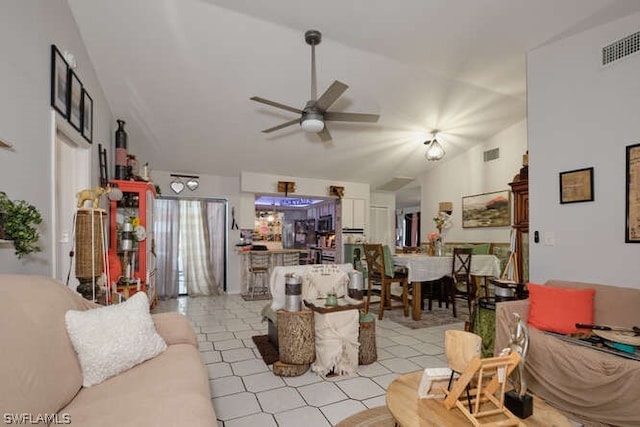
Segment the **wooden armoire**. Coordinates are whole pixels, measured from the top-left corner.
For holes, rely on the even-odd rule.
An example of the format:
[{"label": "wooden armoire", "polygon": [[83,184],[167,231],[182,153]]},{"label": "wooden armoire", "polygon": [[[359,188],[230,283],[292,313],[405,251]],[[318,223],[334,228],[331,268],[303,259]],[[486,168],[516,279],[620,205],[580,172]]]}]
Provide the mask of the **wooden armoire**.
[{"label": "wooden armoire", "polygon": [[528,182],[528,153],[523,156],[523,166],[520,171],[514,178],[513,182],[509,183],[512,190],[514,202],[513,226],[515,234],[516,262],[518,269],[518,276],[517,281],[521,283],[527,283],[529,279],[529,205]]}]

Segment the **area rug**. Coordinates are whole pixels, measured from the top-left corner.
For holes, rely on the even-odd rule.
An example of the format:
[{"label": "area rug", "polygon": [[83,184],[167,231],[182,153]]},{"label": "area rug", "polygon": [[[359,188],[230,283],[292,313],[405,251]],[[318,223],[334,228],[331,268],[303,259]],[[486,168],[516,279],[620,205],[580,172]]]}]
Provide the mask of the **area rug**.
[{"label": "area rug", "polygon": [[[467,304],[456,305],[457,313],[458,317],[453,317],[451,306],[448,309],[444,307],[439,308],[436,302],[430,312],[425,308],[421,313],[421,320],[413,320],[410,312],[408,317],[403,316],[403,309],[385,310],[383,319],[392,321],[398,323],[411,329],[419,329],[458,323],[462,323],[469,320],[469,314]],[[370,310],[376,317],[379,312],[379,304],[372,304]]]},{"label": "area rug", "polygon": [[336,427],[393,427],[396,425],[393,417],[386,406],[379,406],[362,411],[351,416],[338,423]]},{"label": "area rug", "polygon": [[269,340],[267,335],[259,335],[251,337],[266,364],[270,365],[279,360],[279,352]]}]

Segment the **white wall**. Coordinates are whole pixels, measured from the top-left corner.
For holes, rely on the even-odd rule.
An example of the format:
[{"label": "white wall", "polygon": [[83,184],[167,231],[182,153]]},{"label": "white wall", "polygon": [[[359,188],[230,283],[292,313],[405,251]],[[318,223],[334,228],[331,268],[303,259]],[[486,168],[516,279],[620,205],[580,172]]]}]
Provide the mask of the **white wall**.
[{"label": "white wall", "polygon": [[[437,231],[432,218],[437,215],[439,202],[448,201],[453,202],[453,226],[443,233],[445,241],[458,242],[509,242],[511,227],[473,228],[462,228],[462,197],[495,191],[510,190],[509,184],[522,166],[522,156],[527,151],[526,121],[522,121],[495,135],[483,144],[479,144],[454,158],[449,159],[419,177],[421,185],[421,241],[426,241],[426,234]],[[486,163],[483,159],[483,151],[499,148],[500,158]]]},{"label": "white wall", "polygon": [[76,73],[94,100],[94,141],[91,158],[93,163],[92,174],[93,182],[97,184],[99,172],[98,167],[97,143],[101,143],[108,149],[111,145],[111,126],[113,119],[70,11],[65,0],[5,0],[0,3],[0,51],[4,57],[0,64],[0,74],[3,82],[0,86],[0,137],[14,145],[13,150],[0,149],[0,191],[4,191],[13,199],[22,199],[34,205],[43,213],[41,245],[44,251],[19,260],[13,255],[13,245],[0,244],[0,273],[27,273],[53,275],[53,254],[52,193],[51,188],[53,151],[51,121],[50,92],[50,44],[56,44],[61,51],[66,50],[74,54],[77,61]]},{"label": "white wall", "polygon": [[[628,17],[537,49],[528,54],[528,136],[530,151],[530,230],[555,234],[555,246],[531,243],[530,258],[531,280],[537,282],[555,278],[640,288],[639,275],[640,244],[625,244],[625,146],[640,143],[640,54],[636,53],[607,66],[601,67],[601,48],[640,29],[640,13]],[[594,166],[595,202],[559,205],[559,172]]]}]

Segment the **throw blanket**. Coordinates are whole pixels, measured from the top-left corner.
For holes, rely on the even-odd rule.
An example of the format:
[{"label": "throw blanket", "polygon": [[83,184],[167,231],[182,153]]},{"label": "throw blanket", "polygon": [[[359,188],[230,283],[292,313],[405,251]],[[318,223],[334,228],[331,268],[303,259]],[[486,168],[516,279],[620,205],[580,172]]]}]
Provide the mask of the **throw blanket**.
[{"label": "throw blanket", "polygon": [[324,377],[332,371],[339,375],[350,375],[356,373],[358,365],[358,356],[359,310],[347,310],[345,311],[322,314],[314,312],[316,361],[311,366],[312,371]]},{"label": "throw blanket", "polygon": [[302,278],[302,299],[307,300],[313,300],[319,298],[326,298],[328,294],[333,293],[339,298],[347,295],[347,286],[349,282],[349,275],[336,265],[315,265],[305,272]]},{"label": "throw blanket", "polygon": [[353,271],[353,266],[349,263],[344,264],[328,264],[289,266],[282,266],[274,267],[270,279],[270,289],[272,297],[271,308],[274,312],[280,309],[284,309],[286,297],[285,294],[285,274],[294,273],[303,277],[308,271],[317,270],[321,271],[326,268],[329,271],[337,267],[340,270],[348,274]]}]

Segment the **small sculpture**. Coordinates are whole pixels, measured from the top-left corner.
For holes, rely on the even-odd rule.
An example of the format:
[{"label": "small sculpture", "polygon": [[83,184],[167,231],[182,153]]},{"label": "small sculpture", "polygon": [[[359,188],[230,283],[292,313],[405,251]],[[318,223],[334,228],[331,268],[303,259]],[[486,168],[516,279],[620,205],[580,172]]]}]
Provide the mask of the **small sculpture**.
[{"label": "small sculpture", "polygon": [[77,207],[82,208],[86,201],[92,201],[92,205],[94,209],[98,209],[100,197],[111,192],[111,186],[103,187],[98,186],[94,189],[85,189],[80,191],[75,195],[78,199]]},{"label": "small sculpture", "polygon": [[513,313],[514,321],[511,326],[511,330],[509,347],[512,352],[518,353],[521,359],[516,370],[513,373],[513,384],[519,396],[522,397],[526,394],[527,386],[524,376],[524,365],[527,353],[528,353],[529,337],[529,332],[527,327],[520,317],[518,313]]},{"label": "small sculpture", "polygon": [[512,353],[515,352],[521,357],[517,367],[513,371],[510,378],[515,390],[505,393],[505,406],[518,417],[522,419],[526,418],[532,414],[533,410],[533,401],[531,395],[527,395],[527,386],[524,374],[524,367],[529,344],[529,332],[527,326],[518,313],[513,313],[514,318],[510,330],[510,337],[509,348]]}]

